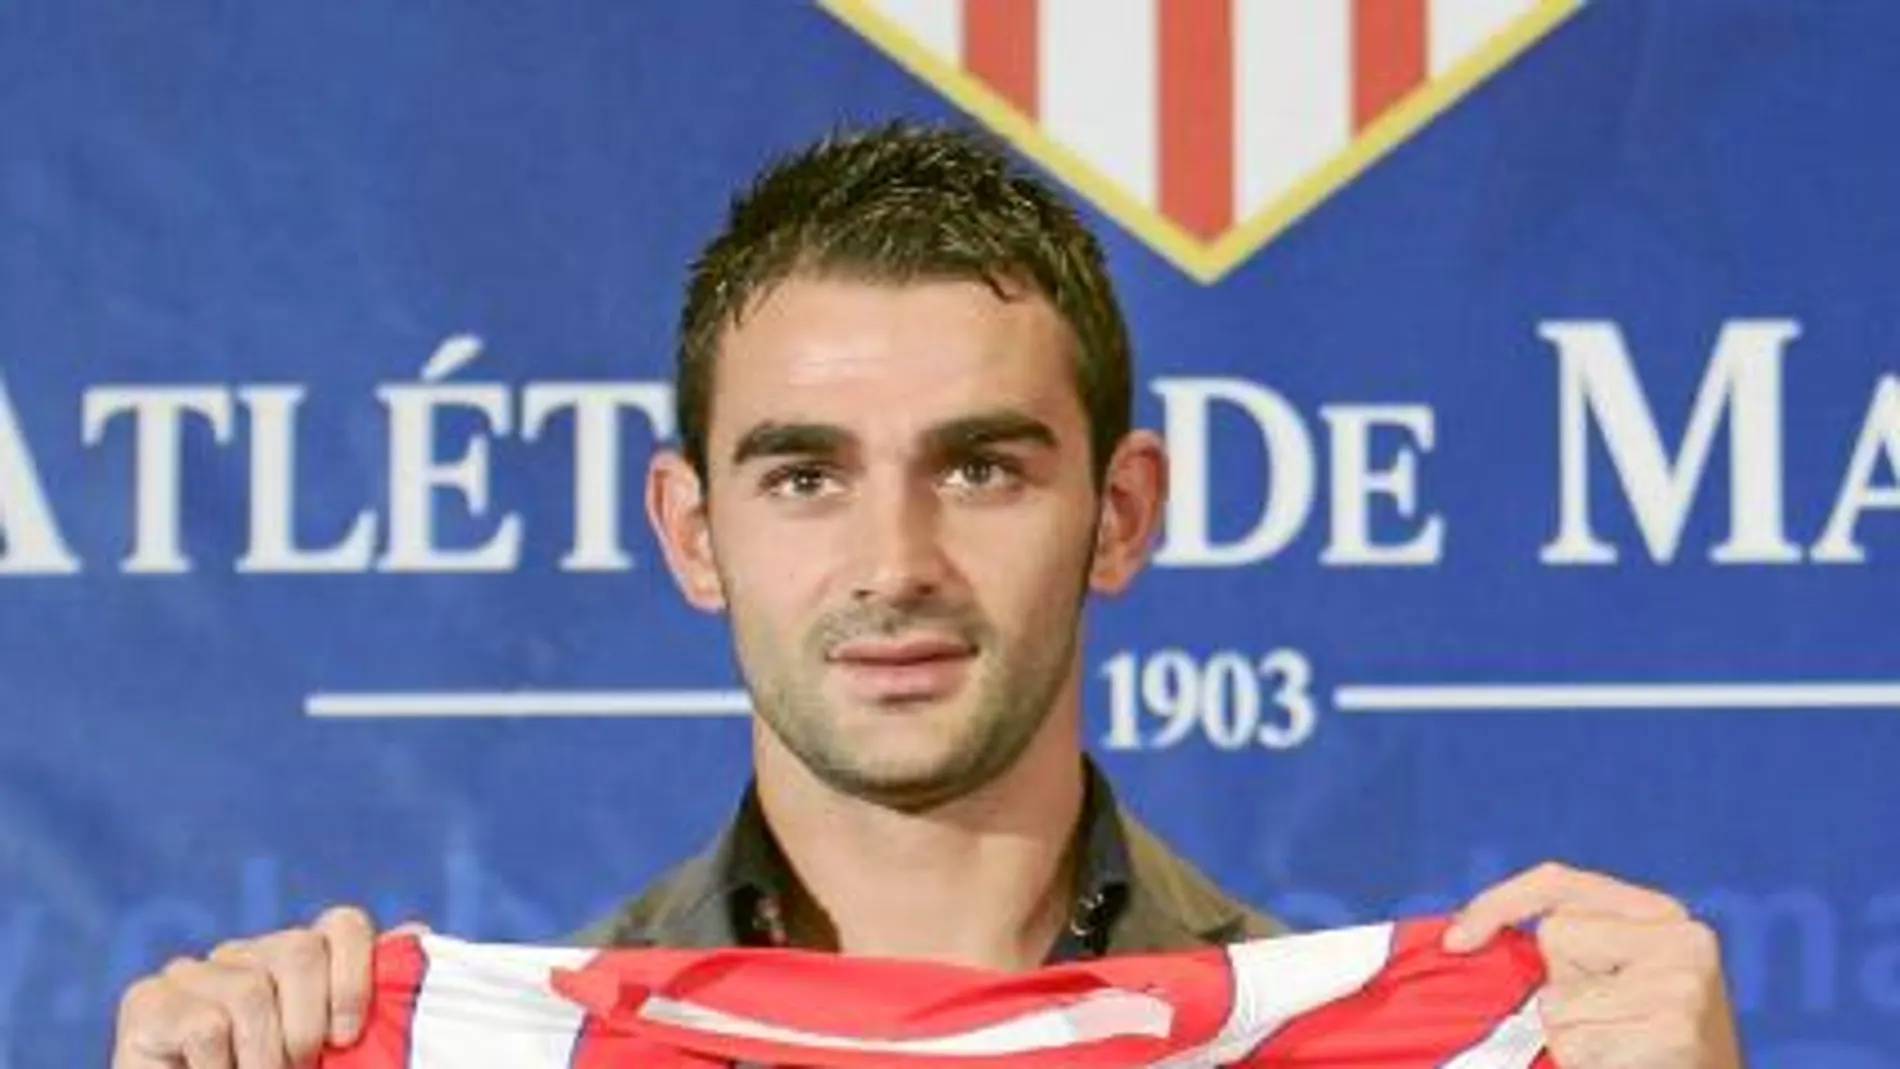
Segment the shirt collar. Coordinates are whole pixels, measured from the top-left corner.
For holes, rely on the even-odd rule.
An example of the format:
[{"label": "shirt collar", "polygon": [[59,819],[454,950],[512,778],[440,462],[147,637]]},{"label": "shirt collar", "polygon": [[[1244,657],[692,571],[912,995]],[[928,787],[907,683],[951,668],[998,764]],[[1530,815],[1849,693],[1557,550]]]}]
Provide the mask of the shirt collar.
[{"label": "shirt collar", "polygon": [[[1085,792],[1082,812],[1076,832],[1081,853],[1075,903],[1070,920],[1051,957],[1063,959],[1100,954],[1109,928],[1129,897],[1133,876],[1129,847],[1110,782],[1093,761],[1085,758]],[[747,788],[733,819],[714,854],[713,880],[732,930],[739,942],[770,942],[771,929],[792,880],[789,866],[765,817],[754,783]]]}]

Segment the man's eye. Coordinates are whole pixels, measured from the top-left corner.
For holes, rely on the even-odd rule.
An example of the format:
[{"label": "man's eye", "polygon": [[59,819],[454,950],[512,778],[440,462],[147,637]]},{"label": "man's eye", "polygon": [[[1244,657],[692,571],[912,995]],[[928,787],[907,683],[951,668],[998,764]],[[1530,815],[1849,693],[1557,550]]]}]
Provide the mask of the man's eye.
[{"label": "man's eye", "polygon": [[835,485],[835,480],[830,472],[821,466],[810,464],[801,464],[778,469],[767,475],[763,485],[766,492],[777,496],[800,499],[817,497],[830,491]]},{"label": "man's eye", "polygon": [[1014,466],[997,458],[982,457],[964,459],[951,469],[948,481],[957,488],[976,490],[1002,488],[1014,482],[1019,473]]}]

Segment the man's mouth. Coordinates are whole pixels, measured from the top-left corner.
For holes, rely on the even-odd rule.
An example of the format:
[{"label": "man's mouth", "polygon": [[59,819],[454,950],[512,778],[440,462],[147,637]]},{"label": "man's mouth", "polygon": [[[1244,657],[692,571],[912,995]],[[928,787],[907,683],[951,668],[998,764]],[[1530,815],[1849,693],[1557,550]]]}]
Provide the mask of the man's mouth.
[{"label": "man's mouth", "polygon": [[856,638],[833,647],[827,660],[843,674],[849,687],[861,697],[878,702],[918,701],[945,697],[957,690],[977,649],[972,644],[950,636],[918,635],[910,636]]}]

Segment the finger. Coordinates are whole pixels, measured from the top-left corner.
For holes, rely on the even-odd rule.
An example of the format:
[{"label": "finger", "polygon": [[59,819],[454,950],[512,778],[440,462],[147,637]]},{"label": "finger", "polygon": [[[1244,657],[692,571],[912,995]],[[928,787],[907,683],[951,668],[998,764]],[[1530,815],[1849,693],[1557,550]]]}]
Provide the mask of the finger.
[{"label": "finger", "polygon": [[324,938],[328,951],[328,1040],[339,1047],[352,1043],[359,1037],[366,1019],[373,986],[374,924],[366,913],[354,907],[338,907],[325,911],[313,926]]},{"label": "finger", "polygon": [[1486,943],[1503,928],[1543,917],[1562,908],[1617,915],[1640,920],[1666,920],[1687,918],[1687,910],[1668,896],[1603,875],[1547,862],[1508,879],[1478,894],[1461,910],[1446,934],[1444,948],[1456,952],[1471,950]]},{"label": "finger", "polygon": [[212,962],[244,968],[260,969],[268,973],[276,994],[277,1010],[285,1051],[293,1066],[311,1061],[324,1043],[330,1023],[330,965],[326,939],[312,929],[294,929],[219,947],[211,956]]},{"label": "finger", "polygon": [[177,1059],[164,1062],[168,1066],[184,1065],[187,1069],[240,1069],[233,1037],[233,1024],[226,1010],[217,1003],[194,998],[176,1019],[176,1032]]},{"label": "finger", "polygon": [[1622,1052],[1630,1046],[1628,1027],[1618,1024],[1583,1024],[1565,1028],[1546,1028],[1545,1046],[1555,1064],[1566,1069],[1593,1069],[1600,1066],[1635,1064],[1623,1060]]},{"label": "finger", "polygon": [[1545,1029],[1546,1048],[1557,1065],[1567,1069],[1609,1069],[1626,1066],[1739,1065],[1739,1061],[1711,1059],[1724,1057],[1707,1049],[1692,1022],[1679,1017],[1650,1016],[1638,1023],[1622,1022],[1588,1023]]},{"label": "finger", "polygon": [[1548,1031],[1584,1026],[1614,1024],[1634,1025],[1647,1020],[1699,1020],[1711,1001],[1711,988],[1708,978],[1692,971],[1674,970],[1622,974],[1550,985],[1539,995],[1540,1015]]},{"label": "finger", "polygon": [[232,1069],[228,1020],[216,1005],[195,1000],[175,985],[153,975],[132,985],[121,1000],[117,1022],[112,1069]]},{"label": "finger", "polygon": [[1621,916],[1575,912],[1561,912],[1547,917],[1539,926],[1535,937],[1553,982],[1626,972],[1686,972],[1699,975],[1719,975],[1720,956],[1714,932],[1705,925],[1692,920],[1629,920]]},{"label": "finger", "polygon": [[[275,986],[267,969],[230,965],[207,961],[180,960],[167,967],[163,977],[199,1001],[211,1003],[221,1010],[229,1023],[222,1044],[231,1051],[236,1069],[288,1069]],[[219,1045],[210,1024],[200,1023],[206,1034],[198,1037],[200,1050]]]}]

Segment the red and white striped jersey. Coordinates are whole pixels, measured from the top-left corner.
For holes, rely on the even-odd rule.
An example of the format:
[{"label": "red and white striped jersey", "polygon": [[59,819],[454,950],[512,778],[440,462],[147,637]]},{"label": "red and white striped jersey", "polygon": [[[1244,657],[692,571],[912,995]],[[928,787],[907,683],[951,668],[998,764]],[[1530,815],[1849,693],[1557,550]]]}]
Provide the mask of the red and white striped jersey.
[{"label": "red and white striped jersey", "polygon": [[774,949],[681,950],[653,948],[597,950],[477,944],[431,935],[386,936],[378,945],[370,1023],[357,1045],[324,1054],[321,1069],[687,1069],[746,1064],[868,1069],[1195,1067],[1238,1066],[1523,1069],[1549,1066],[1535,997],[1545,973],[1532,940],[1515,931],[1472,955],[1451,955],[1438,949],[1443,919],[1372,925],[1178,952],[1114,957],[1011,974],[955,966]]}]

